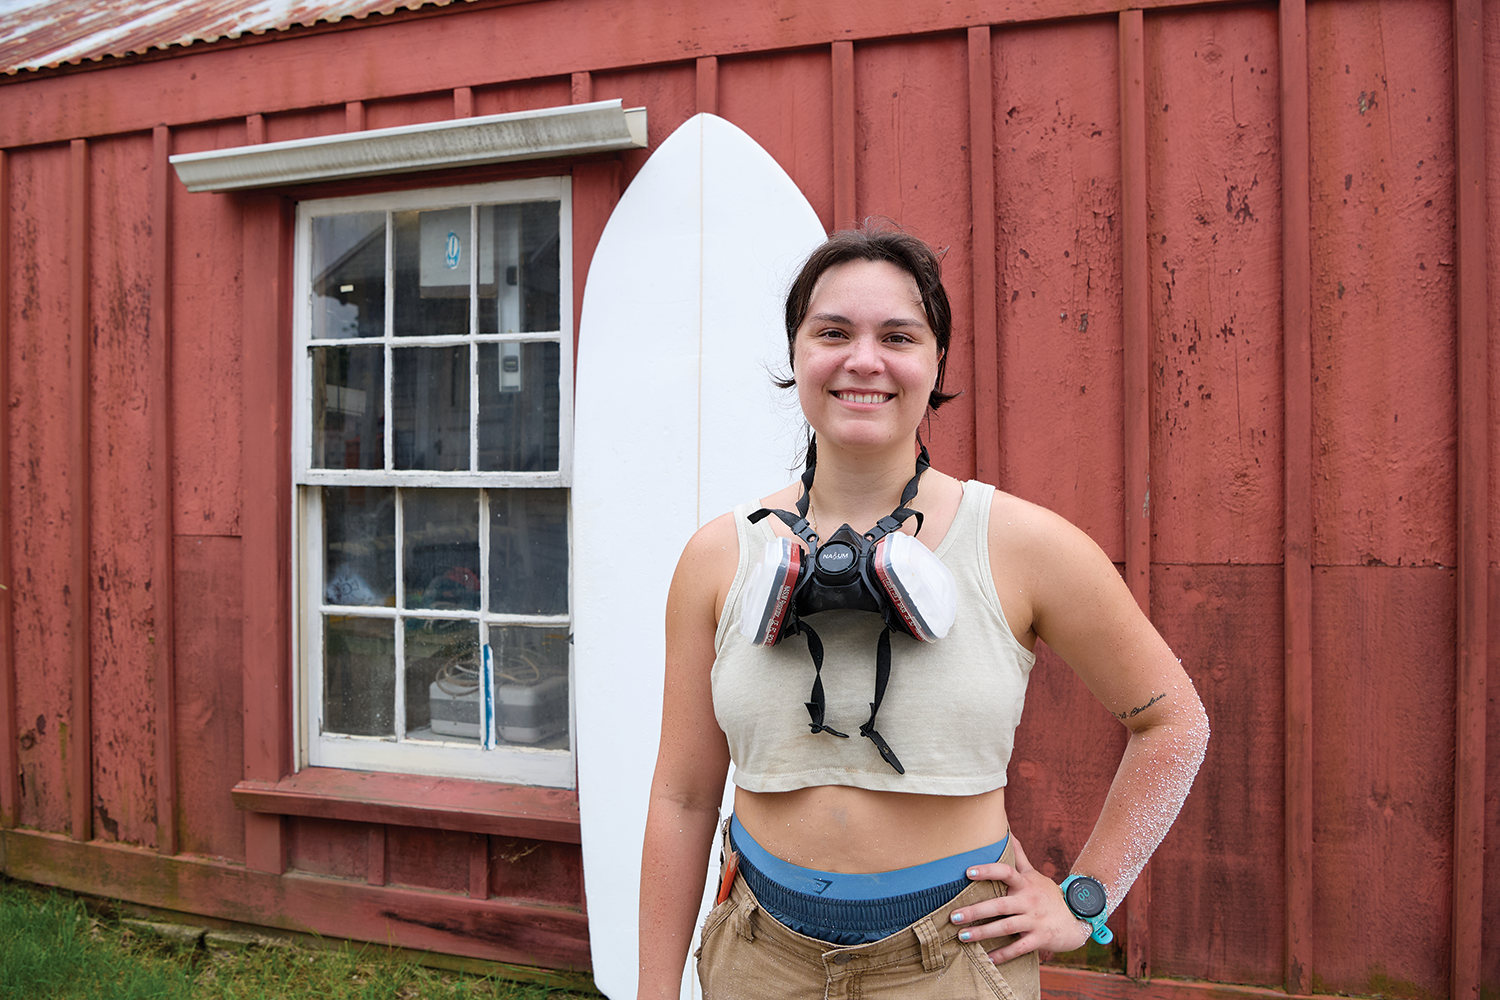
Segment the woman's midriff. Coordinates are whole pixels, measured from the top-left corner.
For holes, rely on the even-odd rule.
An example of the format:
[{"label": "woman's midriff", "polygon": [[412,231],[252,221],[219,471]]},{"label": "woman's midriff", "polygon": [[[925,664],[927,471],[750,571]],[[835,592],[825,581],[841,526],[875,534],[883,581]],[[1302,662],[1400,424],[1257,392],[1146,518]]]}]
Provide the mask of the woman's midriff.
[{"label": "woman's midriff", "polygon": [[735,812],[748,833],[769,852],[792,864],[830,872],[859,873],[891,871],[944,858],[998,842],[1009,830],[1003,788],[972,796],[946,796],[880,792],[841,786],[818,786],[789,792],[756,793],[736,788]]}]

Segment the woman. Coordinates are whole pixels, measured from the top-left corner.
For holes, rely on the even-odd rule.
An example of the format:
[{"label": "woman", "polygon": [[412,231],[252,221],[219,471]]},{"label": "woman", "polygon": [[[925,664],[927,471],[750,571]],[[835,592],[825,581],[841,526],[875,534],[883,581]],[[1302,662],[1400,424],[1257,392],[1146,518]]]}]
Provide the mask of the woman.
[{"label": "woman", "polygon": [[[677,998],[730,756],[736,763],[735,812],[723,832],[722,898],[705,923],[698,970],[706,998],[854,995],[1039,997],[1037,952],[1074,950],[1101,929],[1175,818],[1203,756],[1209,730],[1202,706],[1178,661],[1138,608],[1107,556],[1066,520],[1018,498],[926,468],[918,431],[924,415],[950,398],[941,387],[952,321],[936,255],[903,232],[869,228],[835,234],[805,263],[786,302],[791,380],[814,438],[803,480],[706,524],[687,544],[668,594],[664,715],[643,853],[640,998]],[[1006,767],[1037,639],[1046,639],[1130,732],[1127,748],[1093,833],[1073,864],[1069,900],[1010,837],[1005,801]],[[882,597],[883,614],[822,608],[803,588],[788,606],[747,592],[780,550],[794,567],[846,525],[875,536],[897,529],[940,557],[954,579],[951,632],[918,642]],[[769,637],[784,610],[786,634]]]}]

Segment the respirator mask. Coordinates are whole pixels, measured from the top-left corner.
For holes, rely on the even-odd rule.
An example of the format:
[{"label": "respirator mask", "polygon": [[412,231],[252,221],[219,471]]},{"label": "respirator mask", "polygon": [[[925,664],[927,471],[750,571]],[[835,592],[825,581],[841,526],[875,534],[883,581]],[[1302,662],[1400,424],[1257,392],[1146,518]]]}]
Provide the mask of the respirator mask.
[{"label": "respirator mask", "polygon": [[810,447],[796,512],[762,508],[748,516],[752,524],[771,514],[777,516],[807,547],[779,535],[767,543],[761,558],[745,580],[740,632],[755,645],[773,646],[789,635],[806,634],[815,674],[808,708],[811,730],[846,739],[848,735],[825,724],[825,698],[821,677],[824,646],[805,618],[826,611],[864,611],[881,615],[885,625],[877,641],[875,691],[868,720],[860,728],[860,734],[873,742],[883,759],[899,773],[905,773],[900,761],[874,726],[891,671],[891,633],[896,630],[924,643],[945,637],[955,620],[957,595],[953,574],[926,545],[898,530],[909,517],[916,516],[919,533],[924,515],[906,506],[916,497],[920,477],[931,466],[927,450],[922,445],[913,478],[907,483],[897,507],[863,535],[844,524],[824,541],[814,531],[808,517],[816,460],[815,441]]}]

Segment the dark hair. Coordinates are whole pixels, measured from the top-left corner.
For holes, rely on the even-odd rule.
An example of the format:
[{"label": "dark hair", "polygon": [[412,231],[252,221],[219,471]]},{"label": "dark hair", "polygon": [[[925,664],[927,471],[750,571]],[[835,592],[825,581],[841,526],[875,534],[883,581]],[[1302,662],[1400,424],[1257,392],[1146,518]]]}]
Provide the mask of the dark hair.
[{"label": "dark hair", "polygon": [[[942,386],[952,328],[951,307],[941,279],[940,257],[923,240],[877,220],[868,220],[852,229],[835,232],[807,258],[789,289],[785,306],[785,317],[789,363],[794,361],[796,333],[807,313],[816,284],[823,274],[832,267],[856,260],[890,262],[912,276],[917,287],[926,318],[935,335],[938,352],[937,377],[927,403],[934,410],[961,394],[942,392]],[[775,383],[784,389],[795,385],[795,373]]]}]

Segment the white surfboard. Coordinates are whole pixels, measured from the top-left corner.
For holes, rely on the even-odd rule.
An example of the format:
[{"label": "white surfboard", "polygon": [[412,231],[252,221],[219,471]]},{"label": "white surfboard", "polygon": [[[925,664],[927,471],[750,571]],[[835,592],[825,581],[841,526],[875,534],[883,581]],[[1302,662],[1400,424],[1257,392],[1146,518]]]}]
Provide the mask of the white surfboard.
[{"label": "white surfboard", "polygon": [[[694,530],[735,505],[765,495],[792,479],[802,419],[790,394],[773,387],[770,373],[784,370],[786,355],[781,305],[798,266],[825,235],[813,208],[773,158],[744,132],[719,117],[700,113],[662,142],[624,193],[604,230],[590,267],[582,310],[576,385],[573,495],[576,744],[585,882],[595,983],[612,1000],[634,1000],[637,990],[637,942],[641,852],[648,794],[658,746],[663,682],[665,596],[677,558]],[[697,996],[696,975],[684,975],[683,997]]]}]

